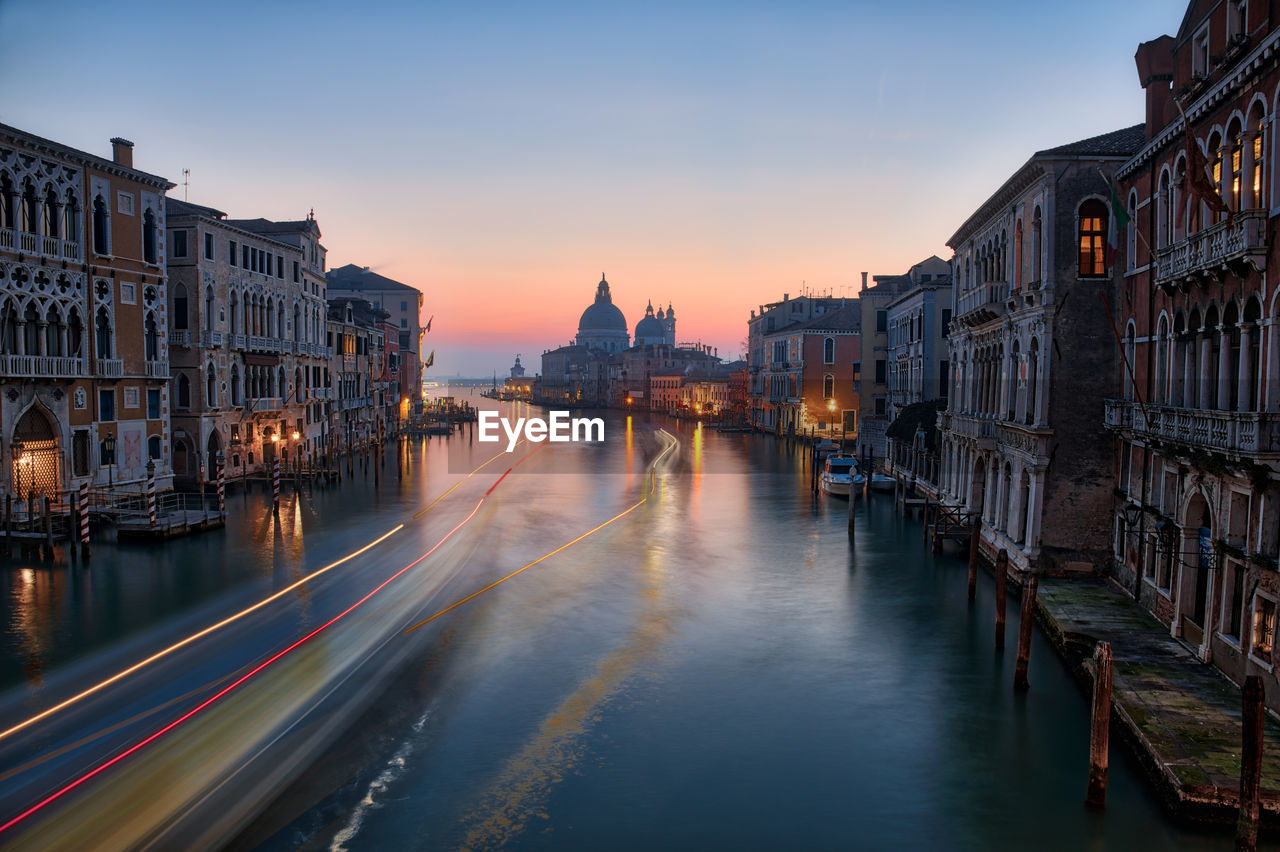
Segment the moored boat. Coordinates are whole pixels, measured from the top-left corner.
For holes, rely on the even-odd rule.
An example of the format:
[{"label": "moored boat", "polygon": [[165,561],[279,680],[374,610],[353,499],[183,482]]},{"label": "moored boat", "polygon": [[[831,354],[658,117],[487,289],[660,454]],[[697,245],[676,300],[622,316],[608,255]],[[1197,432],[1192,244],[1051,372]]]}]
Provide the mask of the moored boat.
[{"label": "moored boat", "polygon": [[834,496],[857,497],[866,479],[858,469],[858,463],[855,456],[838,454],[827,457],[820,478],[820,486],[823,491]]}]

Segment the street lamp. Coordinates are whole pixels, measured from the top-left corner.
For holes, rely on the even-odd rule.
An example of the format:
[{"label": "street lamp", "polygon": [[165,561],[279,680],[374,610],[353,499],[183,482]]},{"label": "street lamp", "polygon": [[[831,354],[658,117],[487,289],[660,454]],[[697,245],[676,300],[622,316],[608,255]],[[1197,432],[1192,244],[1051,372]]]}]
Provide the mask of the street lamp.
[{"label": "street lamp", "polygon": [[831,434],[834,434],[834,419],[836,404],[834,398],[827,399],[827,407],[830,414],[830,426]]},{"label": "street lamp", "polygon": [[116,439],[113,434],[109,434],[104,438],[102,446],[109,458],[108,464],[109,480],[109,494],[113,489],[113,477],[114,467],[116,460]]}]

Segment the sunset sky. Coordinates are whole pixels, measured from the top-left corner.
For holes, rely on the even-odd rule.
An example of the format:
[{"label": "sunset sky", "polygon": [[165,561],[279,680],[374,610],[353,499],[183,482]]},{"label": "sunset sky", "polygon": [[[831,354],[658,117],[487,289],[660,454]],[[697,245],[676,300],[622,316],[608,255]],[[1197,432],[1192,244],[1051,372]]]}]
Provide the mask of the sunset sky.
[{"label": "sunset sky", "polygon": [[1138,43],[1177,30],[1186,0],[1084,0],[1068,3],[436,3],[67,3],[50,0],[0,0],[0,121],[106,157],[116,134],[135,141],[135,166],[181,184],[183,167],[191,170],[189,198],[239,217],[300,218],[314,207],[332,267],[356,262],[425,291],[424,317],[436,317],[424,347],[437,351],[431,378],[505,371],[518,351],[534,371],[541,351],[569,341],[603,271],[632,329],[648,299],[677,307],[677,338],[718,346],[721,356],[738,356],[752,307],[804,290],[856,295],[861,272],[894,273],[931,254],[950,257],[944,241],[1033,151],[1139,123],[1144,104],[1132,58]]}]

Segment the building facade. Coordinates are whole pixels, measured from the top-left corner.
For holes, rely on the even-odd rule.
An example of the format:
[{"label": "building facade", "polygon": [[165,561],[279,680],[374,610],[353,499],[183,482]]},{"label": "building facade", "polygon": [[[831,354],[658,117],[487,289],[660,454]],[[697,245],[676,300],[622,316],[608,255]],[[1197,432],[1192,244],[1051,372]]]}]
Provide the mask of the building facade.
[{"label": "building facade", "polygon": [[373,272],[369,268],[349,264],[334,269],[325,274],[330,295],[337,297],[347,296],[368,301],[373,307],[388,312],[388,323],[396,328],[396,349],[398,353],[402,395],[415,403],[422,398],[422,371],[425,361],[423,354],[425,336],[428,330],[423,324],[421,318],[425,298],[423,292],[415,287]]},{"label": "building facade", "polygon": [[1110,177],[1143,143],[1142,125],[1035,153],[952,235],[954,302],[949,348],[954,383],[941,424],[939,493],[943,501],[981,516],[982,543],[988,551],[1005,550],[1015,571],[1059,574],[1093,572],[1106,563],[1110,549],[1112,449],[1097,438],[1108,382],[1118,362],[1106,305],[1111,289],[1106,247]]},{"label": "building facade", "polygon": [[326,327],[327,340],[332,352],[328,368],[332,398],[328,407],[327,439],[326,448],[329,454],[345,453],[366,448],[386,437],[387,386],[382,379],[385,363],[385,340],[381,327],[388,317],[387,313],[363,299],[338,296],[329,300]]},{"label": "building facade", "polygon": [[907,289],[885,306],[886,333],[885,358],[887,365],[887,419],[891,423],[905,406],[919,402],[939,400],[945,402],[950,386],[950,365],[946,342],[952,311],[950,264],[934,256],[912,268],[906,277],[910,283]]},{"label": "building facade", "polygon": [[[784,435],[797,427],[787,409],[798,404],[799,398],[792,390],[798,390],[801,378],[798,363],[799,356],[791,360],[775,357],[780,353],[775,346],[775,335],[787,329],[806,322],[845,305],[845,299],[803,296],[794,299],[785,293],[780,302],[759,305],[757,310],[753,310],[748,321],[748,418],[752,428]],[[792,361],[798,362],[794,370],[791,365]]]},{"label": "building facade", "polygon": [[598,350],[607,354],[616,354],[630,347],[630,341],[626,321],[621,311],[613,303],[609,284],[602,272],[593,303],[586,308],[581,316],[575,343],[590,350]]},{"label": "building facade", "polygon": [[1146,90],[1145,144],[1119,171],[1120,195],[1131,219],[1122,243],[1123,267],[1115,305],[1124,358],[1114,377],[1115,398],[1107,403],[1106,423],[1115,436],[1111,542],[1113,576],[1176,635],[1239,684],[1251,673],[1266,677],[1269,704],[1280,707],[1274,678],[1276,611],[1280,596],[1277,562],[1278,501],[1275,480],[1280,458],[1280,323],[1280,300],[1266,273],[1276,267],[1277,159],[1273,118],[1280,105],[1280,25],[1266,3],[1192,2],[1175,37],[1163,36],[1140,46],[1135,57],[1140,85]]},{"label": "building facade", "polygon": [[836,304],[822,306],[816,317],[807,321],[789,324],[772,332],[762,333],[762,343],[767,354],[760,375],[764,390],[759,427],[778,434],[831,433],[837,431],[851,439],[857,435],[859,398],[855,386],[855,365],[861,353],[861,306],[857,300],[851,300],[843,306]]},{"label": "building facade", "polygon": [[138,486],[147,475],[149,462],[161,488],[170,486],[167,306],[165,193],[174,184],[133,168],[133,143],[113,138],[111,159],[100,157],[0,124],[0,429],[4,442],[4,484],[9,493],[58,495],[87,481],[98,487]]}]

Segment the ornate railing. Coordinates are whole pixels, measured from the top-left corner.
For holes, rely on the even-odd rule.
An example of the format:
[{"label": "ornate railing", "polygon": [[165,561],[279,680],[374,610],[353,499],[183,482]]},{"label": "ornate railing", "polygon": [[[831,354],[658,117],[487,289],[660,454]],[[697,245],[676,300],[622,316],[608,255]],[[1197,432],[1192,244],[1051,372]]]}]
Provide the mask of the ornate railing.
[{"label": "ornate railing", "polygon": [[97,375],[108,378],[120,378],[124,376],[123,363],[122,359],[106,359],[100,358],[96,360],[96,369]]},{"label": "ornate railing", "polygon": [[1162,283],[1223,267],[1233,261],[1247,259],[1258,269],[1265,269],[1267,252],[1266,230],[1267,213],[1261,209],[1237,212],[1231,220],[1217,223],[1157,252],[1156,282]]},{"label": "ornate railing", "polygon": [[83,375],[84,371],[82,358],[76,357],[26,355],[0,355],[0,375],[12,377],[44,377],[71,378]]},{"label": "ornate railing", "polygon": [[170,330],[168,337],[170,345],[174,346],[189,347],[191,338],[190,331],[186,329],[180,330]]},{"label": "ornate railing", "polygon": [[1109,428],[1130,428],[1136,435],[1202,449],[1245,454],[1280,453],[1280,418],[1275,413],[1216,411],[1149,404],[1142,406],[1130,401],[1108,400],[1106,406],[1105,425]]},{"label": "ornate railing", "polygon": [[1008,297],[1009,288],[1007,282],[985,282],[960,295],[957,302],[956,319],[967,318],[981,319],[983,309],[993,314],[1003,311],[1003,303]]},{"label": "ornate railing", "polygon": [[168,361],[159,361],[147,360],[145,369],[147,378],[166,379],[170,378],[170,367]]}]

